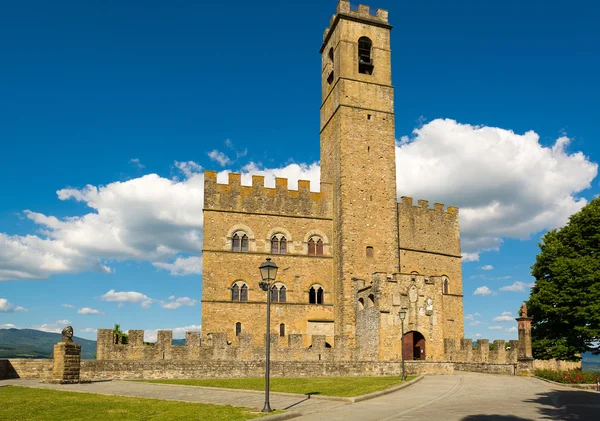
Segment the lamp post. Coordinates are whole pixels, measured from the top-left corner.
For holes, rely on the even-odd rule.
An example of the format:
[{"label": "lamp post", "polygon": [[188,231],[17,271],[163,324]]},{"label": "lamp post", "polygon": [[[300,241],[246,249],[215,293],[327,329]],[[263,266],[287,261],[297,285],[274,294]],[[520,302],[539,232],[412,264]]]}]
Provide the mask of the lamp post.
[{"label": "lamp post", "polygon": [[278,267],[269,257],[259,266],[262,280],[259,285],[262,290],[267,292],[267,304],[266,327],[265,341],[266,355],[265,380],[265,401],[264,406],[261,412],[273,412],[270,406],[269,397],[270,369],[270,315],[271,293],[271,284],[276,278]]},{"label": "lamp post", "polygon": [[401,342],[402,350],[401,354],[402,356],[402,381],[405,381],[405,365],[404,360],[405,362],[404,347],[404,321],[406,317],[407,312],[405,309],[401,309],[398,314],[401,321],[402,329],[402,338]]}]

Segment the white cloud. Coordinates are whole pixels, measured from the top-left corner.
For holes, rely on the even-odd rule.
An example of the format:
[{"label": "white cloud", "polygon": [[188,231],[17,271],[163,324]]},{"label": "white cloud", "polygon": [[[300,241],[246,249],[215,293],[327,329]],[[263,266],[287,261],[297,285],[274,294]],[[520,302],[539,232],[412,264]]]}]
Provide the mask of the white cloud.
[{"label": "white cloud", "polygon": [[174,301],[166,302],[162,302],[160,303],[161,307],[162,307],[166,309],[176,309],[184,305],[187,306],[191,306],[189,307],[195,306],[198,302],[197,300],[186,297],[175,298],[173,296],[169,297],[169,299]]},{"label": "white cloud", "polygon": [[171,275],[180,276],[198,274],[202,274],[202,257],[194,256],[190,257],[179,257],[172,263],[156,262],[152,262],[155,267],[169,271]]},{"label": "white cloud", "polygon": [[498,322],[510,322],[514,321],[514,318],[508,315],[502,315],[493,318],[493,321]]},{"label": "white cloud", "polygon": [[487,271],[492,270],[495,268],[491,265],[483,265],[485,266],[481,266],[480,269]]},{"label": "white cloud", "polygon": [[504,328],[501,326],[489,326],[488,329],[491,330],[501,330]]},{"label": "white cloud", "polygon": [[78,314],[85,315],[102,315],[103,313],[98,310],[86,307],[78,310]]},{"label": "white cloud", "polygon": [[72,309],[76,307],[75,306],[70,304],[62,304],[61,307],[68,308]]},{"label": "white cloud", "polygon": [[505,311],[500,314],[503,316],[512,316],[512,312],[508,311]]},{"label": "white cloud", "polygon": [[202,249],[203,174],[193,174],[194,163],[178,163],[181,169],[191,175],[183,181],[171,180],[151,174],[124,182],[117,182],[98,187],[88,185],[81,189],[68,188],[57,191],[59,200],[77,200],[95,211],[86,215],[61,219],[26,210],[25,215],[41,227],[40,236],[9,236],[0,232],[0,280],[19,279],[44,279],[56,274],[71,273],[93,270],[105,273],[112,273],[107,263],[113,260],[145,260],[168,263],[180,253],[200,254]]},{"label": "white cloud", "polygon": [[185,332],[194,332],[201,331],[201,325],[189,325],[191,326],[180,327],[169,329],[145,330],[144,335],[144,341],[149,342],[157,342],[157,334],[158,330],[171,330],[173,333],[173,339],[180,339],[185,338]]},{"label": "white cloud", "polygon": [[125,292],[116,292],[113,288],[99,298],[104,301],[113,302],[117,302],[121,304],[128,303],[140,303],[143,308],[148,308],[152,304],[154,300],[142,293],[133,291]]},{"label": "white cloud", "polygon": [[517,327],[514,326],[506,329],[505,328],[505,332],[512,333],[516,332],[518,331]]},{"label": "white cloud", "polygon": [[535,285],[532,283],[526,283],[519,281],[517,281],[511,285],[506,286],[502,287],[499,288],[500,291],[515,292],[521,292],[525,291],[525,290],[533,287]]},{"label": "white cloud", "polygon": [[[397,144],[396,153],[398,194],[460,207],[461,238],[463,261],[477,261],[482,251],[500,249],[503,237],[525,239],[534,233],[564,225],[570,215],[580,210],[588,202],[577,194],[589,187],[599,168],[580,152],[569,153],[565,150],[570,140],[563,136],[551,147],[542,146],[536,133],[517,134],[505,129],[461,124],[449,119],[438,119],[418,127],[410,138],[405,138]],[[75,200],[93,210],[88,214],[61,218],[27,210],[24,214],[40,228],[37,235],[9,235],[0,232],[0,281],[19,279],[44,279],[57,274],[95,271],[112,274],[111,262],[128,260],[147,261],[174,274],[198,274],[202,245],[203,174],[201,166],[193,161],[176,161],[173,166],[184,177],[169,179],[150,174],[126,181],[80,188],[64,188],[57,192],[59,200]],[[264,175],[266,187],[273,187],[275,176],[289,178],[289,188],[296,189],[298,179],[310,179],[312,191],[319,191],[320,164],[291,164],[278,168],[266,168],[252,161],[242,168],[242,184],[250,186],[252,174]],[[218,174],[218,182],[226,182],[227,169]],[[233,149],[230,139],[225,145]]]},{"label": "white cloud", "polygon": [[477,320],[470,322],[469,325],[472,326],[476,326],[482,324],[482,322],[478,320]]},{"label": "white cloud", "polygon": [[480,286],[482,287],[478,287],[474,292],[473,295],[488,295],[492,294],[492,291],[486,286]]},{"label": "white cloud", "polygon": [[84,333],[96,333],[97,331],[97,329],[93,328],[88,328],[90,327],[86,328],[85,328],[81,330],[80,331]]},{"label": "white cloud", "polygon": [[480,338],[482,335],[480,333],[476,333],[475,336],[475,337]]},{"label": "white cloud", "polygon": [[6,298],[0,298],[0,312],[3,312],[10,313],[18,311],[26,312],[29,311],[25,308],[21,306],[15,306],[9,302]]},{"label": "white cloud", "polygon": [[539,135],[532,131],[522,134],[499,128],[461,124],[449,119],[437,119],[415,129],[411,138],[405,138],[398,144],[396,156],[397,168],[404,169],[397,172],[397,182],[398,194],[458,206],[460,210],[461,240],[464,261],[475,261],[482,250],[498,250],[504,237],[509,238],[527,239],[530,235],[544,230],[563,226],[570,215],[580,210],[588,202],[576,194],[591,186],[599,167],[580,152],[569,153],[565,150],[570,140],[564,136],[558,139],[552,147],[544,147],[539,142]]},{"label": "white cloud", "polygon": [[200,173],[203,167],[193,161],[181,162],[175,161],[174,165],[177,169],[183,173],[186,178],[191,178],[195,175]]},{"label": "white cloud", "polygon": [[145,168],[145,165],[142,164],[138,158],[133,158],[128,162],[135,166],[141,169]]},{"label": "white cloud", "polygon": [[481,317],[481,314],[477,312],[473,314],[477,317]]},{"label": "white cloud", "polygon": [[56,322],[52,323],[47,323],[45,324],[32,326],[31,329],[39,330],[41,331],[53,333],[61,333],[62,331],[70,322],[69,320],[57,320]]},{"label": "white cloud", "polygon": [[230,158],[222,152],[217,150],[213,150],[207,153],[207,154],[211,160],[216,162],[222,167],[226,166],[232,162]]},{"label": "white cloud", "polygon": [[7,323],[9,324],[4,324],[0,325],[0,329],[6,329],[17,328],[17,326],[13,324]]},{"label": "white cloud", "polygon": [[474,316],[472,314],[469,314],[463,318],[466,320],[474,320]]}]

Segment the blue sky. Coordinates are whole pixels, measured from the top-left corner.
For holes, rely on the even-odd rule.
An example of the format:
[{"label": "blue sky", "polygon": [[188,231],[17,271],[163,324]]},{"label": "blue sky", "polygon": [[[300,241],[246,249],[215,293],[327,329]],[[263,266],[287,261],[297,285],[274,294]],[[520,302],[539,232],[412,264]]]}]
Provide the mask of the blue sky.
[{"label": "blue sky", "polygon": [[[119,323],[126,329],[199,329],[201,314],[202,169],[318,179],[320,80],[319,46],[337,1],[274,2],[234,0],[226,3],[136,1],[76,2],[13,2],[4,4],[0,19],[3,59],[0,68],[0,254],[0,324],[56,330],[68,319],[79,337],[95,338],[94,329]],[[466,337],[497,339],[516,339],[512,319],[527,293],[540,235],[564,224],[568,217],[600,192],[596,163],[600,161],[599,96],[599,9],[590,2],[463,1],[456,5],[445,1],[405,2],[374,0],[368,5],[388,9],[392,25],[392,59],[395,102],[399,194],[460,206],[464,258],[463,277]]]}]

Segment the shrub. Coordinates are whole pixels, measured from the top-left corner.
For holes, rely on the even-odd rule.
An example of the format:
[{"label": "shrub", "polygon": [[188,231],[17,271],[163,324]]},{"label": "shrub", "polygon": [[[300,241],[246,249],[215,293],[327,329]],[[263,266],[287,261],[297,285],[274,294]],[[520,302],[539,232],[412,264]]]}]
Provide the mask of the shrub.
[{"label": "shrub", "polygon": [[579,370],[560,371],[558,370],[535,370],[535,375],[556,382],[570,384],[594,384],[600,376],[600,373],[590,372],[583,372]]}]

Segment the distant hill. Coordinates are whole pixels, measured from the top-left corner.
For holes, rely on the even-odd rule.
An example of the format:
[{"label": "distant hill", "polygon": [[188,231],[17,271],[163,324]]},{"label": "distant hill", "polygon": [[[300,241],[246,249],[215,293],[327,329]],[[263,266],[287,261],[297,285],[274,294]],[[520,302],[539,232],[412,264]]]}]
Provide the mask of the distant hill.
[{"label": "distant hill", "polygon": [[[45,332],[31,329],[16,329],[0,329],[0,358],[52,358],[53,350],[54,345],[61,340],[62,334]],[[96,341],[73,337],[74,341],[82,346],[81,355],[82,359],[93,359],[96,352]]]}]

